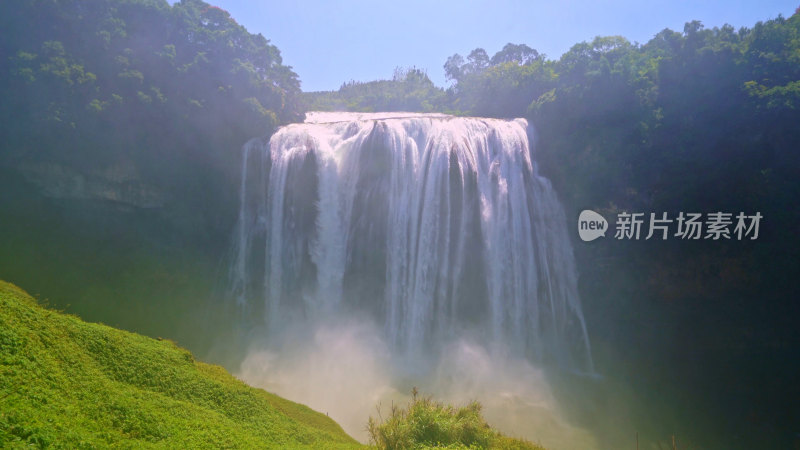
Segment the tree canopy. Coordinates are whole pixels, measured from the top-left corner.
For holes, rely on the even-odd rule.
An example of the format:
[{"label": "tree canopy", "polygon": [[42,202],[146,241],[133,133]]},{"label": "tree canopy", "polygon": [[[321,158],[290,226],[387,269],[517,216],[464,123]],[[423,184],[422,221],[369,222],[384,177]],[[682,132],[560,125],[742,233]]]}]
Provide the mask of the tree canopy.
[{"label": "tree canopy", "polygon": [[[0,96],[0,119],[4,125],[0,130],[0,163],[17,167],[27,161],[48,161],[84,172],[121,163],[134,165],[142,178],[163,188],[179,202],[205,202],[226,207],[238,173],[238,148],[251,137],[269,134],[278,124],[302,120],[299,102],[300,82],[291,68],[283,64],[279,50],[262,35],[249,33],[225,11],[200,0],[184,0],[171,6],[164,0],[29,0],[0,3]],[[206,182],[215,178],[220,184],[216,186]],[[219,222],[218,232],[229,226]]]}]

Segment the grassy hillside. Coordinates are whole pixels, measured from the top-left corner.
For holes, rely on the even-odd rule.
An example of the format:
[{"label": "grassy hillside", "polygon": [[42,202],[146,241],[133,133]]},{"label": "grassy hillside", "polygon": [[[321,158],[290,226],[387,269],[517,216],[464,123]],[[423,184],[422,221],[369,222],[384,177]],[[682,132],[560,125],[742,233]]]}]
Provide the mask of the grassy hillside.
[{"label": "grassy hillside", "polygon": [[244,384],[219,367],[196,361],[189,352],[168,341],[153,339],[98,324],[87,323],[77,318],[41,307],[26,293],[14,285],[0,281],[0,447],[47,446],[70,448],[141,447],[196,448],[351,448],[360,446],[331,419],[306,407]]}]

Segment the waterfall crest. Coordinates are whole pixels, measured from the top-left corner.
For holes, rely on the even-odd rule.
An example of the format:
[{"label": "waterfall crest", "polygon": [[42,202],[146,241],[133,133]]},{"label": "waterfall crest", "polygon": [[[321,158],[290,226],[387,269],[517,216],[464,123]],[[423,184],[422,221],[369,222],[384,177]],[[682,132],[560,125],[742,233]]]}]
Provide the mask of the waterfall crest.
[{"label": "waterfall crest", "polygon": [[564,213],[549,181],[539,174],[531,157],[527,121],[453,117],[439,114],[381,113],[310,113],[305,123],[283,126],[268,142],[256,138],[244,146],[237,252],[231,268],[231,292],[247,315],[264,315],[269,332],[276,333],[296,319],[359,311],[371,315],[383,328],[387,340],[396,350],[411,355],[429,352],[438,344],[467,331],[490,343],[499,344],[536,361],[552,361],[579,370],[592,371],[591,353],[577,288],[576,269]]}]

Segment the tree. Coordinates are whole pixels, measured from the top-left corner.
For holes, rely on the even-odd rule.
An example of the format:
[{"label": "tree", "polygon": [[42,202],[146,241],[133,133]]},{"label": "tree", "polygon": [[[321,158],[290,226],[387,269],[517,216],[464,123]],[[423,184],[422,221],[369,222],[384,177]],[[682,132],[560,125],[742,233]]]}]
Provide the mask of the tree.
[{"label": "tree", "polygon": [[505,63],[513,62],[519,65],[526,65],[545,58],[536,51],[536,50],[524,44],[515,44],[509,43],[504,46],[502,50],[496,53],[491,59],[491,65],[497,65]]},{"label": "tree", "polygon": [[463,68],[465,64],[464,58],[457,53],[448,58],[444,65],[445,75],[447,80],[457,82],[462,78],[463,74]]},{"label": "tree", "polygon": [[470,53],[467,57],[467,71],[470,73],[478,73],[490,66],[490,60],[485,50],[481,48],[476,48],[470,52]]}]

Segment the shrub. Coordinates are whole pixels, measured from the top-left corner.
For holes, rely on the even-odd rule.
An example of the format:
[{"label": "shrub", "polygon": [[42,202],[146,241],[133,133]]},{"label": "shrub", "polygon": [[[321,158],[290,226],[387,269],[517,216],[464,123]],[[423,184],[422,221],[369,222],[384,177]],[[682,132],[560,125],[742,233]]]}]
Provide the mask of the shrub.
[{"label": "shrub", "polygon": [[412,398],[405,409],[392,404],[389,415],[384,421],[378,408],[378,419],[370,417],[367,426],[371,442],[379,449],[393,450],[435,448],[462,449],[466,448],[475,449],[491,448],[540,450],[543,448],[524,440],[507,437],[492,429],[482,416],[480,403],[474,401],[462,407],[456,407],[435,401],[430,397],[421,396],[415,387],[412,391]]}]

